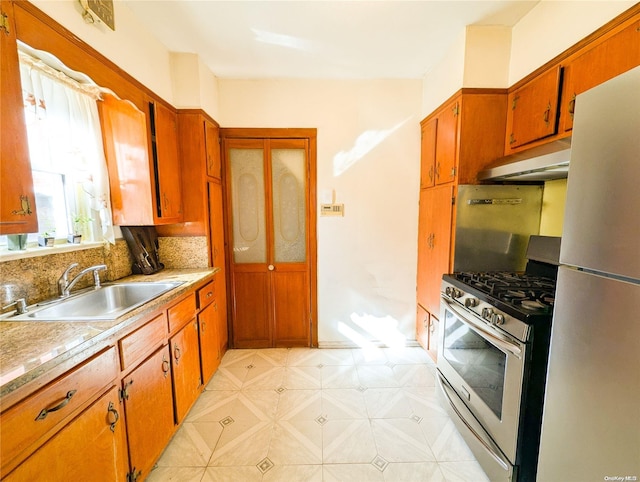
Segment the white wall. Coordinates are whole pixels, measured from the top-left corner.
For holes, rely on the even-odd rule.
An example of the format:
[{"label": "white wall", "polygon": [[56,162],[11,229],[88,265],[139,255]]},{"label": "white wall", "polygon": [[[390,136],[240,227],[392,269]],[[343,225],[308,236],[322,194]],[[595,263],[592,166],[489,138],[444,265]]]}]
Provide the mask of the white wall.
[{"label": "white wall", "polygon": [[229,127],[314,127],[318,130],[317,175],[318,203],[331,202],[332,190],[336,192],[336,201],[345,205],[345,217],[318,217],[318,273],[319,339],[321,346],[353,344],[356,339],[377,340],[387,337],[379,330],[388,330],[395,338],[415,340],[415,295],[419,169],[419,129],[421,94],[421,82],[417,80],[332,81],[322,80],[231,80],[219,79],[220,124]]},{"label": "white wall", "polygon": [[509,84],[512,85],[609,21],[638,2],[632,1],[609,0],[603,1],[569,1],[543,0],[512,28],[512,43],[509,78]]}]

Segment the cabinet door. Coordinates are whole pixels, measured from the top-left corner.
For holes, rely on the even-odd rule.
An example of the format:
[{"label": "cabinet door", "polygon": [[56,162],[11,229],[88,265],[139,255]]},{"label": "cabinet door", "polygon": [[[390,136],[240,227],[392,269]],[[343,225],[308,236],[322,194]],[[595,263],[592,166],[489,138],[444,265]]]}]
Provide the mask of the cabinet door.
[{"label": "cabinet door", "polygon": [[175,406],[175,419],[176,423],[181,423],[200,393],[201,382],[200,373],[200,362],[198,328],[196,319],[193,319],[170,340],[170,344],[172,360],[172,367],[173,383]]},{"label": "cabinet door", "polygon": [[205,137],[205,142],[207,165],[207,175],[214,178],[219,179],[221,178],[221,157],[220,150],[219,127],[206,120],[204,121]]},{"label": "cabinet door", "polygon": [[149,159],[146,115],[131,103],[119,99],[112,95],[104,94],[102,100],[98,102],[103,135],[103,141],[108,168],[113,218],[113,223],[117,225],[153,225],[155,209],[153,203],[153,190]]},{"label": "cabinet door", "polygon": [[564,74],[561,115],[562,130],[566,132],[571,130],[573,126],[573,117],[575,106],[575,99],[577,95],[618,75],[640,65],[640,19],[636,19],[626,27],[588,50],[583,54],[566,64],[564,68]]},{"label": "cabinet door", "polygon": [[555,66],[513,92],[509,96],[509,103],[510,109],[508,113],[506,150],[513,149],[544,138],[557,133],[557,114],[561,75],[561,66]]},{"label": "cabinet door", "polygon": [[427,223],[425,227],[420,226],[419,230],[426,239],[426,245],[422,254],[421,263],[418,267],[419,273],[419,288],[421,304],[432,314],[440,313],[440,289],[443,275],[449,271],[452,224],[452,210],[453,186],[448,185],[425,190],[421,194],[421,210],[426,209],[430,212],[425,218]]},{"label": "cabinet door", "polygon": [[428,349],[429,343],[429,335],[428,331],[429,325],[429,314],[422,306],[418,305],[416,315],[416,339],[425,350]]},{"label": "cabinet door", "polygon": [[433,118],[421,125],[421,177],[420,188],[423,189],[433,186],[435,181],[436,151],[436,139],[438,120],[437,118]]},{"label": "cabinet door", "polygon": [[220,363],[221,355],[219,338],[217,333],[219,324],[217,300],[215,300],[205,307],[198,315],[200,346],[200,353],[203,383],[206,384],[212,377]]},{"label": "cabinet door", "polygon": [[[131,470],[133,474],[147,476],[174,432],[173,401],[170,371],[170,355],[168,346],[164,346],[139,365],[136,369],[123,379],[123,396],[125,408]],[[149,428],[153,426],[153,436],[149,432]]]},{"label": "cabinet door", "polygon": [[118,388],[114,387],[89,407],[7,476],[3,480],[7,482],[18,482],[42,480],[59,481],[67,480],[80,481],[128,481],[128,468],[126,438],[121,406],[118,396]]},{"label": "cabinet door", "polygon": [[435,184],[442,184],[451,182],[455,180],[456,170],[457,153],[461,100],[457,99],[449,104],[438,114],[438,118],[436,140],[436,153]]},{"label": "cabinet door", "polygon": [[156,220],[155,224],[170,224],[182,221],[181,177],[181,167],[178,155],[177,132],[177,114],[159,102],[150,102],[152,141],[152,149],[153,153],[156,189]]},{"label": "cabinet door", "polygon": [[0,93],[0,167],[0,234],[32,233],[38,231],[35,201],[25,122],[19,69],[15,27],[12,2],[2,1],[0,14],[5,19],[6,27],[0,27],[0,49],[2,56],[0,67],[1,88]]},{"label": "cabinet door", "polygon": [[433,224],[432,220],[434,212],[432,202],[433,195],[431,190],[420,190],[419,207],[418,245],[417,262],[417,303],[425,308],[428,304],[428,292],[432,244],[433,232]]}]

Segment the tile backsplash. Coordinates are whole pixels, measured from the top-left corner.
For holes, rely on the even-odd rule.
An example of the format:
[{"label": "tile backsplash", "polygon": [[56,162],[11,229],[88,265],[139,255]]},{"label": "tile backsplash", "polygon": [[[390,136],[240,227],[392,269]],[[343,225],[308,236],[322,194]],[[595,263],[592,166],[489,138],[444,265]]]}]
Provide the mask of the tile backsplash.
[{"label": "tile backsplash", "polygon": [[[0,261],[0,307],[18,298],[25,298],[29,305],[57,296],[57,280],[66,268],[72,263],[79,263],[78,268],[71,273],[71,277],[80,270],[93,265],[107,264],[107,271],[100,272],[101,281],[114,281],[132,274],[131,266],[133,261],[126,243],[123,239],[117,239],[115,245],[105,244],[94,248],[4,261]],[[207,237],[173,237],[171,238],[159,238],[159,257],[165,268],[204,268],[208,266]],[[78,289],[89,286],[93,283],[92,276],[87,275],[76,284]]]}]

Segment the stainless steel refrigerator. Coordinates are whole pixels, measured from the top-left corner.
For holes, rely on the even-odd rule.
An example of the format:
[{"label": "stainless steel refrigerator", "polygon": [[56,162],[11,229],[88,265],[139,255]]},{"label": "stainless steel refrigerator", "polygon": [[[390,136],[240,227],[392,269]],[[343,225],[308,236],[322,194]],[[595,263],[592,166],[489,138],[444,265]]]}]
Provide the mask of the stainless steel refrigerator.
[{"label": "stainless steel refrigerator", "polygon": [[550,350],[537,480],[541,482],[640,481],[640,66],[578,96],[576,102],[564,224]]}]

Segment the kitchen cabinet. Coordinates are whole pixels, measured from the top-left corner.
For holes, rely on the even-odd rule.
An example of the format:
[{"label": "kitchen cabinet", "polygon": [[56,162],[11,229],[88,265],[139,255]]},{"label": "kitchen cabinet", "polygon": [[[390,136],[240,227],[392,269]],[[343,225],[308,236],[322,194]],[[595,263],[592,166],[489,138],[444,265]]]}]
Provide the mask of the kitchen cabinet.
[{"label": "kitchen cabinet", "polygon": [[158,101],[154,100],[149,102],[149,125],[151,137],[151,151],[153,159],[153,175],[155,187],[155,201],[156,205],[155,216],[153,224],[170,224],[181,222],[183,218],[181,172],[181,167],[178,152],[178,138],[177,115],[174,111]]},{"label": "kitchen cabinet", "polygon": [[[116,350],[112,347],[84,362],[20,402],[2,412],[0,419],[0,451],[3,476],[20,464],[19,474],[29,474],[46,460],[42,455],[36,455],[28,464],[23,461],[33,453],[50,453],[51,449],[41,447],[42,443],[49,439],[65,425],[76,425],[73,419],[89,404],[94,402],[116,378],[118,371]],[[97,443],[108,446],[114,443],[119,448],[121,441],[106,436],[102,427],[96,427],[96,431],[88,434],[87,437],[100,437]],[[100,416],[103,422],[109,416],[118,417],[115,413],[121,409],[117,408],[112,412],[101,404]],[[63,458],[66,453],[78,451],[79,441],[73,441],[58,455]],[[117,395],[108,399],[114,403],[114,407],[118,407]],[[38,478],[22,478],[18,475],[12,480],[35,480]],[[108,461],[102,458],[98,462],[116,463],[116,460]],[[57,441],[53,446],[60,446],[61,442]],[[77,425],[71,431],[77,433]],[[21,469],[26,464],[29,469]],[[94,411],[87,417],[92,418]],[[62,436],[63,441],[68,436]]]},{"label": "kitchen cabinet", "polygon": [[222,185],[218,182],[214,180],[208,182],[209,206],[210,248],[210,265],[220,269],[215,278],[216,287],[217,319],[217,334],[220,346],[220,356],[222,357],[228,346],[227,296],[226,282],[227,270],[225,256],[224,218],[223,215],[223,196]]},{"label": "kitchen cabinet", "polygon": [[561,78],[562,71],[560,65],[556,65],[512,92],[508,95],[507,136],[505,150],[506,154],[514,149],[555,134],[557,130],[557,120]]},{"label": "kitchen cabinet", "polygon": [[13,3],[2,1],[0,14],[4,20],[4,24],[0,29],[0,50],[2,54],[2,61],[0,65],[0,77],[2,81],[0,92],[0,130],[2,134],[0,138],[0,234],[34,233],[38,231],[38,226],[31,168],[28,147],[18,60],[16,29],[14,18]]},{"label": "kitchen cabinet", "polygon": [[434,186],[435,182],[436,154],[436,139],[438,118],[436,117],[421,123],[421,175],[420,188],[423,189]]},{"label": "kitchen cabinet", "polygon": [[126,436],[121,404],[118,397],[118,389],[115,385],[21,464],[3,480],[7,482],[21,482],[47,479],[53,481],[70,480],[99,480],[107,482],[118,481],[128,481]]},{"label": "kitchen cabinet", "polygon": [[[131,473],[137,477],[147,477],[155,462],[161,454],[174,432],[175,427],[174,422],[171,370],[170,365],[171,354],[166,344],[144,361],[122,380],[122,397],[125,409]],[[150,437],[149,428],[153,426],[153,433]]]},{"label": "kitchen cabinet", "polygon": [[112,95],[104,94],[102,99],[98,104],[102,127],[103,141],[109,174],[110,189],[114,224],[127,226],[175,223],[182,220],[182,211],[180,167],[177,151],[176,131],[174,114],[167,108],[157,102],[149,102],[149,112],[145,113],[136,107],[133,103],[122,100]]},{"label": "kitchen cabinet", "polygon": [[420,194],[419,219],[417,299],[419,305],[423,306],[429,313],[438,316],[440,309],[440,288],[443,274],[449,273],[450,263],[454,187],[451,184],[430,189],[422,190]]},{"label": "kitchen cabinet", "polygon": [[434,361],[437,361],[438,351],[438,343],[440,324],[439,319],[435,316],[429,316],[428,333],[428,340],[427,353],[431,356]]},{"label": "kitchen cabinet", "polygon": [[562,132],[572,131],[573,123],[573,116],[575,108],[575,99],[577,95],[620,74],[640,65],[640,14],[637,14],[587,47],[568,59],[564,64],[564,77],[562,93],[562,104],[560,118]]},{"label": "kitchen cabinet", "polygon": [[181,423],[200,393],[202,384],[200,370],[200,360],[198,326],[195,317],[170,339],[171,360],[175,413],[175,424]]},{"label": "kitchen cabinet", "polygon": [[198,322],[200,346],[200,353],[201,371],[203,384],[206,384],[212,377],[220,363],[222,355],[220,339],[218,334],[219,320],[218,306],[215,293],[215,281],[210,283],[205,289],[206,293],[211,293],[211,296],[198,314]]},{"label": "kitchen cabinet", "polygon": [[458,139],[459,132],[460,106],[461,99],[458,97],[437,113],[437,119],[435,141],[435,184],[437,185],[454,181],[456,174],[456,159]]}]

